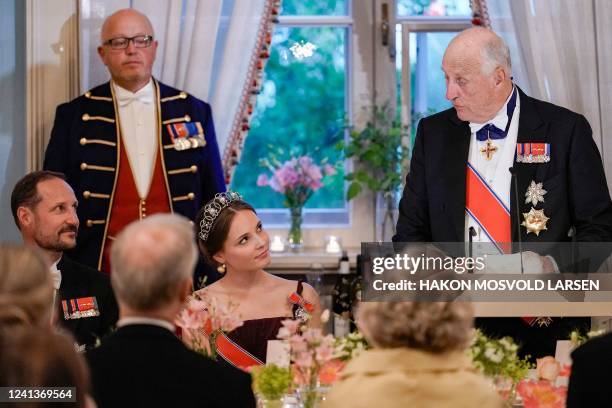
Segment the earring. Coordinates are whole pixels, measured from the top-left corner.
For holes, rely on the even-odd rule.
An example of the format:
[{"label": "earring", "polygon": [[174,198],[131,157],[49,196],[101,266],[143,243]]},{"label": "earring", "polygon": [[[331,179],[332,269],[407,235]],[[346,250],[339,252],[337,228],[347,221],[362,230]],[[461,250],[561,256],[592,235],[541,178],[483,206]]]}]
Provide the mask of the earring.
[{"label": "earring", "polygon": [[222,274],[226,272],[226,268],[225,264],[221,264],[217,267],[217,271]]}]

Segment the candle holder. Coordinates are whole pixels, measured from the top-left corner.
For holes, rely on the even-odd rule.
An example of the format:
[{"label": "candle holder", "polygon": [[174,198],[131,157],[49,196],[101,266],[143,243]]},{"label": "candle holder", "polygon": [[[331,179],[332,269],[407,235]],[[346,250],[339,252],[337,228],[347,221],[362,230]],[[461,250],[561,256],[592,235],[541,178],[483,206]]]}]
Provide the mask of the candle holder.
[{"label": "candle holder", "polygon": [[270,251],[279,253],[280,252],[284,252],[285,250],[285,244],[284,240],[281,236],[277,235],[274,235],[270,244]]},{"label": "candle holder", "polygon": [[332,235],[328,236],[326,236],[325,241],[325,251],[326,253],[335,254],[340,254],[342,251],[341,239],[339,237]]}]

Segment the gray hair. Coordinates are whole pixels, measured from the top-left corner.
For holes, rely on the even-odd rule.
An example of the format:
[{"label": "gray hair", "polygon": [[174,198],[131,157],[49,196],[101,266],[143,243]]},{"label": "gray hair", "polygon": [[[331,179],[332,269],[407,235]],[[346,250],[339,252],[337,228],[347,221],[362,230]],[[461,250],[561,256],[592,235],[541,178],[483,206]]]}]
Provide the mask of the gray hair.
[{"label": "gray hair", "polygon": [[118,300],[136,310],[146,311],[158,309],[169,303],[178,297],[181,284],[191,277],[197,258],[197,249],[192,225],[186,218],[171,214],[157,214],[143,220],[132,223],[119,235],[111,249],[111,282]]},{"label": "gray hair", "polygon": [[482,63],[482,72],[487,75],[492,73],[497,67],[501,67],[506,73],[508,77],[511,75],[511,60],[509,47],[507,45],[499,36],[496,35],[488,40],[481,49]]},{"label": "gray hair", "polygon": [[470,344],[473,334],[473,310],[471,304],[464,302],[365,302],[360,304],[357,310],[357,322],[367,340],[377,347],[386,348],[395,348],[402,347],[419,349],[435,353],[441,353],[453,350],[463,350]]}]

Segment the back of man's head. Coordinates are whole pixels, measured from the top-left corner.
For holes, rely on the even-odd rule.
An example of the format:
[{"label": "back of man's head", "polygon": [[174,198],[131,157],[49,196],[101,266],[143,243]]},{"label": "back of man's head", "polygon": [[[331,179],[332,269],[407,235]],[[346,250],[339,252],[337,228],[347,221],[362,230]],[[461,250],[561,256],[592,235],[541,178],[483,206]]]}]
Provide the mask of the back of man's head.
[{"label": "back of man's head", "polygon": [[166,214],[157,214],[143,220],[132,223],[118,236],[111,249],[111,282],[119,303],[137,311],[152,311],[160,309],[178,299],[187,280],[191,279],[197,256],[197,252],[192,227],[188,220],[178,215]]}]

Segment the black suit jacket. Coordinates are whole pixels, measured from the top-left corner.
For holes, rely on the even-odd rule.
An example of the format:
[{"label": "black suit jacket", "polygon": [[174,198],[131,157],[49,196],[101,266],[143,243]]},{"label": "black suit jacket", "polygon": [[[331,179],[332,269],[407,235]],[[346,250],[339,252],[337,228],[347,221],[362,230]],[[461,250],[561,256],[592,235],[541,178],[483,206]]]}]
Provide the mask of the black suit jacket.
[{"label": "black suit jacket", "polygon": [[240,371],[223,368],[213,361],[190,350],[172,333],[166,329],[151,325],[129,325],[120,328],[105,340],[100,347],[88,351],[86,355],[89,363],[92,377],[93,393],[99,408],[132,407],[255,407],[255,401],[251,388],[250,376]]},{"label": "black suit jacket", "polygon": [[[524,195],[531,181],[542,182],[546,191],[545,202],[538,205],[550,219],[545,230],[537,236],[522,227],[520,232],[523,243],[541,242],[548,243],[569,241],[568,232],[573,226],[576,241],[612,242],[612,206],[600,155],[592,136],[591,128],[583,116],[558,106],[528,97],[519,88],[520,112],[517,143],[550,143],[550,162],[540,164],[514,163],[518,186],[519,200],[511,188],[511,213],[512,241],[518,241],[519,225],[523,220],[517,220],[516,207],[521,213],[530,211],[531,204],[525,204]],[[466,172],[471,133],[468,123],[459,119],[454,108],[423,119],[419,123],[409,174],[400,204],[395,242],[463,242],[465,234]]]},{"label": "black suit jacket", "polygon": [[[111,286],[109,277],[87,266],[78,263],[63,255],[57,267],[61,272],[62,279],[59,291],[58,320],[62,326],[72,333],[79,344],[89,347],[94,345],[97,339],[107,335],[118,319],[118,307]],[[98,304],[100,315],[96,317],[85,317],[77,319],[66,320],[62,309],[61,301],[86,297],[95,296]]]},{"label": "black suit jacket", "polygon": [[[512,241],[517,242],[520,232],[524,250],[532,249],[543,255],[548,254],[554,257],[562,272],[585,272],[585,266],[576,267],[574,260],[579,257],[591,257],[591,262],[586,268],[594,271],[606,255],[597,254],[577,255],[559,247],[554,243],[572,240],[567,234],[572,228],[575,232],[573,239],[579,242],[612,242],[612,206],[600,155],[592,136],[591,128],[583,116],[558,106],[529,97],[519,89],[520,109],[517,143],[550,143],[550,160],[547,164],[514,163],[518,187],[518,200],[514,188],[510,188]],[[454,107],[421,120],[419,124],[410,169],[399,208],[399,215],[394,242],[464,242],[465,236],[466,173],[471,133],[468,122],[459,120]],[[521,353],[537,357],[554,353],[555,339],[566,338],[573,329],[582,329],[590,323],[588,318],[555,319],[550,328],[529,327],[520,319],[505,319],[477,319],[476,325],[489,334],[497,336],[509,335],[522,344]],[[523,220],[517,220],[517,205],[521,214],[529,211],[532,204],[525,204],[524,195],[531,181],[542,182],[546,191],[545,202],[537,205],[550,219],[545,230],[537,236],[518,226]]]},{"label": "black suit jacket", "polygon": [[610,386],[610,368],[612,365],[612,333],[607,334],[590,340],[575,350],[572,354],[572,366],[567,399],[567,408],[578,408],[587,407],[591,408],[608,407],[612,406],[612,389]]}]

